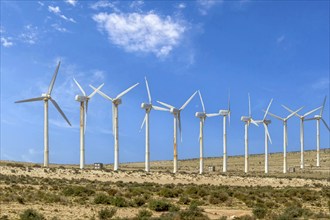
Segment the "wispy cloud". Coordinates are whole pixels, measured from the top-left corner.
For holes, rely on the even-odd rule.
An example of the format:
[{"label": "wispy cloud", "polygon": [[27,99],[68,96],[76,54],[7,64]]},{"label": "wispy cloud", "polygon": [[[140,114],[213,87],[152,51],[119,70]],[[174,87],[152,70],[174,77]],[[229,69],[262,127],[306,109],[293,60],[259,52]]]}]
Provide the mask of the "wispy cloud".
[{"label": "wispy cloud", "polygon": [[51,27],[52,27],[56,30],[60,32],[64,32],[62,33],[67,32],[69,31],[65,28],[63,27],[62,27],[58,24],[54,23],[56,24],[52,24]]},{"label": "wispy cloud", "polygon": [[2,46],[7,47],[7,48],[13,46],[14,45],[12,41],[11,42],[11,38],[9,38],[1,37],[1,42]]},{"label": "wispy cloud", "polygon": [[70,18],[62,14],[60,9],[59,6],[48,6],[48,8],[49,12],[53,13],[58,16],[67,21],[69,21],[75,23],[77,22],[72,18]]},{"label": "wispy cloud", "polygon": [[141,8],[144,4],[144,2],[140,0],[136,0],[134,1],[130,4],[130,8],[137,9]]},{"label": "wispy cloud", "polygon": [[186,8],[186,4],[184,3],[180,3],[176,5],[176,8],[182,9]]},{"label": "wispy cloud", "polygon": [[213,7],[218,4],[222,4],[223,2],[223,0],[197,0],[197,4],[199,9],[199,12],[203,15],[207,15],[208,11]]},{"label": "wispy cloud", "polygon": [[329,85],[330,83],[329,78],[321,78],[319,79],[315,82],[312,84],[312,88],[316,90],[320,90],[329,89]]},{"label": "wispy cloud", "polygon": [[90,7],[95,10],[107,8],[110,8],[116,12],[120,12],[120,11],[117,7],[117,5],[116,7],[117,2],[111,2],[104,0],[100,0],[102,1],[98,1],[92,4],[91,5]]},{"label": "wispy cloud", "polygon": [[39,31],[37,26],[30,25],[26,25],[25,27],[24,25],[23,33],[20,34],[19,38],[25,43],[31,44],[31,45],[36,43],[38,39],[38,37]]},{"label": "wispy cloud", "polygon": [[65,0],[66,3],[72,5],[72,6],[76,6],[76,5],[78,1],[76,0]]},{"label": "wispy cloud", "polygon": [[37,157],[43,154],[43,152],[42,151],[38,151],[33,148],[29,148],[27,153],[26,153],[22,155],[21,156],[22,160],[28,162],[30,162],[35,161],[36,157]]},{"label": "wispy cloud", "polygon": [[186,28],[180,21],[175,21],[169,16],[162,18],[153,12],[150,12],[145,14],[141,13],[130,13],[126,14],[122,13],[100,13],[93,16],[93,18],[97,23],[100,29],[101,30],[106,32],[110,41],[114,44],[123,48],[129,52],[138,52],[153,53],[158,57],[165,57],[171,52],[176,45],[178,45]]}]

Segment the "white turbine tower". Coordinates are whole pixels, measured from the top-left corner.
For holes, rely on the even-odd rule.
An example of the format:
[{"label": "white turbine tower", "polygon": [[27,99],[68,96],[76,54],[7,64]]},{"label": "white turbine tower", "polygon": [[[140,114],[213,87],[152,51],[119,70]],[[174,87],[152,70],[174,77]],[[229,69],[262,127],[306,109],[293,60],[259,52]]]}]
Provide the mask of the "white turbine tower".
[{"label": "white turbine tower", "polygon": [[289,115],[285,118],[280,117],[272,113],[268,112],[268,116],[269,115],[273,117],[282,121],[283,121],[283,173],[286,173],[287,171],[287,148],[288,144],[287,127],[287,123],[288,119],[292,117],[295,114],[300,111],[303,107],[302,107],[297,110]]},{"label": "white turbine tower", "polygon": [[[318,110],[322,108],[322,107],[323,106],[319,107],[310,111],[303,115],[300,115],[296,113],[295,114],[298,118],[299,116],[300,122],[300,137],[301,153],[300,168],[303,169],[304,169],[304,123],[305,117]],[[294,112],[294,111],[283,105],[282,105],[285,109],[292,113]]]},{"label": "white turbine tower", "polygon": [[[114,170],[117,171],[119,167],[119,139],[118,120],[118,106],[122,103],[121,98],[127,93],[139,84],[140,83],[136,83],[136,84],[130,87],[116,96],[116,98],[112,98],[107,95],[101,91],[99,90],[96,92],[98,93],[106,99],[112,102],[112,123],[113,127],[114,143]],[[90,85],[90,87],[96,90],[96,88]]]},{"label": "white turbine tower", "polygon": [[87,96],[85,92],[81,86],[76,80],[77,79],[73,79],[76,84],[82,93],[84,95],[76,95],[75,98],[76,101],[80,102],[80,169],[84,169],[85,163],[85,133],[87,117],[88,105],[88,101],[95,95],[98,90],[102,88],[104,84],[101,85],[88,96]]},{"label": "white turbine tower", "polygon": [[249,116],[242,116],[241,119],[245,124],[245,165],[244,169],[245,173],[248,173],[249,169],[249,164],[248,147],[248,128],[250,124],[251,123],[257,126],[259,126],[252,118],[251,112],[250,95],[251,94],[248,94],[248,98],[249,112]]},{"label": "white turbine tower", "polygon": [[143,103],[142,102],[141,107],[143,110],[144,108],[146,113],[144,119],[141,126],[141,131],[143,127],[145,124],[145,133],[146,131],[145,138],[146,143],[145,149],[146,147],[145,158],[145,171],[148,172],[150,171],[150,156],[149,131],[149,114],[152,109],[156,110],[165,111],[169,111],[169,110],[164,108],[152,105],[151,93],[150,92],[148,82],[146,78],[145,77],[146,88],[147,90],[149,103]]},{"label": "white turbine tower", "polygon": [[273,99],[272,98],[269,104],[262,120],[256,120],[256,122],[264,125],[265,135],[265,172],[267,175],[268,171],[268,139],[270,143],[272,143],[268,128],[268,126],[271,122],[271,120],[267,120],[266,117],[268,113],[270,107],[272,103]]},{"label": "white turbine tower", "polygon": [[182,139],[181,120],[181,111],[185,108],[195,95],[196,95],[197,91],[181,106],[182,107],[178,109],[171,105],[167,104],[163,102],[157,101],[160,104],[170,109],[170,114],[171,112],[174,116],[174,140],[173,138],[174,146],[174,158],[173,163],[174,161],[174,166],[173,173],[176,173],[178,170],[178,165],[177,167],[178,160],[177,162],[178,157],[177,152],[177,129],[179,126],[179,129],[181,141],[182,143]]},{"label": "white turbine tower", "polygon": [[326,100],[326,96],[324,99],[324,101],[319,115],[315,115],[313,118],[305,119],[305,121],[312,120],[316,120],[317,133],[316,133],[317,151],[317,162],[316,166],[320,167],[320,120],[322,120],[322,121],[328,130],[330,131],[330,127],[328,126],[326,122],[322,117],[325,104]]},{"label": "white turbine tower", "polygon": [[71,127],[71,124],[57,103],[51,96],[51,95],[53,88],[58,72],[60,65],[60,61],[57,66],[54,74],[49,86],[47,93],[43,93],[40,97],[23,100],[17,101],[15,103],[29,102],[38,101],[44,101],[44,166],[48,168],[49,162],[49,146],[48,117],[48,100],[50,100],[62,116]]},{"label": "white turbine tower", "polygon": [[212,117],[220,115],[218,113],[208,114],[206,112],[203,100],[200,91],[198,91],[200,99],[202,106],[203,112],[197,112],[196,111],[195,116],[200,119],[200,132],[199,136],[200,150],[200,168],[199,173],[202,174],[203,172],[204,163],[203,158],[204,143],[203,134],[204,124],[207,116],[208,117]]}]

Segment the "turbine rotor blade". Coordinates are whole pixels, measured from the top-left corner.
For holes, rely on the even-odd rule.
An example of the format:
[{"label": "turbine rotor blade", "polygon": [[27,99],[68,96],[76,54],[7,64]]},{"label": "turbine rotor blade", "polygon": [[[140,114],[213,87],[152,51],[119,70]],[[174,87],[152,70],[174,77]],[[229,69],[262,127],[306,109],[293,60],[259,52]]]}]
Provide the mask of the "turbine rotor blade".
[{"label": "turbine rotor blade", "polygon": [[218,113],[209,113],[211,114],[206,114],[207,117],[213,117],[221,115]]},{"label": "turbine rotor blade", "polygon": [[94,89],[94,90],[88,97],[89,99],[93,97],[104,85],[104,83],[102,83],[98,88]]},{"label": "turbine rotor blade", "polygon": [[287,116],[286,120],[287,120],[296,114],[298,113],[296,112],[298,112],[305,107],[302,107],[300,108],[294,112],[293,112],[288,116]]},{"label": "turbine rotor blade", "polygon": [[322,117],[324,108],[326,102],[327,96],[325,96],[323,103],[322,108],[320,112],[320,116]]},{"label": "turbine rotor blade", "polygon": [[81,86],[76,80],[74,77],[73,79],[75,83],[83,94],[85,97],[86,95],[86,94],[82,87]]},{"label": "turbine rotor blade", "polygon": [[115,99],[119,99],[131,90],[138,85],[140,84],[138,83],[135,84],[124,91],[122,92],[118,95],[117,96]]},{"label": "turbine rotor blade", "polygon": [[251,118],[250,121],[251,123],[258,127],[259,127],[258,123],[254,120]]},{"label": "turbine rotor blade", "polygon": [[148,83],[147,79],[145,76],[145,81],[148,95],[149,104],[153,103],[152,102],[151,95]]},{"label": "turbine rotor blade", "polygon": [[199,95],[202,106],[204,114],[206,110],[205,109],[204,103],[202,97],[200,90],[198,90]]},{"label": "turbine rotor blade", "polygon": [[268,112],[268,116],[269,115],[277,119],[284,121],[286,119],[279,117],[281,116],[278,116],[270,112]]},{"label": "turbine rotor blade", "polygon": [[44,97],[38,97],[36,98],[27,99],[23,100],[15,101],[15,103],[29,102],[40,101],[44,100]]},{"label": "turbine rotor blade", "polygon": [[140,133],[146,121],[147,114],[146,114],[140,128],[140,132],[139,130]]},{"label": "turbine rotor blade", "polygon": [[263,120],[265,120],[269,110],[273,100],[272,98],[268,106],[264,115]]},{"label": "turbine rotor blade", "polygon": [[249,112],[249,117],[251,117],[251,106],[250,95],[248,92],[248,104],[249,110],[248,108]]},{"label": "turbine rotor blade", "polygon": [[180,140],[182,144],[182,134],[181,121],[181,115],[179,111],[178,116],[178,122],[179,126]]},{"label": "turbine rotor blade", "polygon": [[52,90],[57,76],[60,65],[61,62],[59,61],[54,73],[52,80],[51,80],[47,94],[50,95],[51,95]]},{"label": "turbine rotor blade", "polygon": [[303,115],[303,117],[305,117],[318,110],[322,108],[322,106],[319,107],[310,111]]},{"label": "turbine rotor blade", "polygon": [[[294,111],[284,105],[281,106],[286,109],[288,111],[292,113],[294,113]],[[304,117],[302,116],[297,113],[293,114],[299,117],[299,118]]]},{"label": "turbine rotor blade", "polygon": [[159,101],[157,101],[158,103],[166,107],[172,109],[170,108],[175,108],[175,107],[166,103]]},{"label": "turbine rotor blade", "polygon": [[196,90],[191,97],[185,102],[179,110],[183,110],[188,104],[196,94],[197,92]]},{"label": "turbine rotor blade", "polygon": [[325,120],[322,118],[321,119],[322,121],[329,131],[330,133],[330,128],[327,124]]},{"label": "turbine rotor blade", "polygon": [[271,138],[268,130],[268,126],[264,123],[263,123],[265,130],[267,136],[271,144],[272,144]]},{"label": "turbine rotor blade", "polygon": [[54,99],[50,98],[51,101],[55,107],[62,116],[71,127],[71,124],[67,118],[64,113],[61,109],[57,103]]},{"label": "turbine rotor blade", "polygon": [[162,111],[169,111],[169,109],[167,109],[160,107],[152,105],[152,109]]},{"label": "turbine rotor blade", "polygon": [[[113,99],[101,91],[99,90],[97,90],[97,94],[98,93],[103,97],[106,99],[111,100],[109,101],[113,101]],[[90,85],[89,85],[92,89],[96,90],[96,88],[94,86]]]}]

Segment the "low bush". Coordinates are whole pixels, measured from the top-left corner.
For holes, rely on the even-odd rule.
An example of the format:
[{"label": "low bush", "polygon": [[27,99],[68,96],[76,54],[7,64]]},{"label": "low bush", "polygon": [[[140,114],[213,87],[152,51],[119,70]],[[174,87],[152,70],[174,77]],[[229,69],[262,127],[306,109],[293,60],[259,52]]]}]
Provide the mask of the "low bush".
[{"label": "low bush", "polygon": [[136,219],[141,220],[145,220],[149,219],[152,215],[152,212],[145,209],[143,209],[139,211],[136,217]]},{"label": "low bush", "polygon": [[101,193],[99,194],[97,194],[94,198],[94,203],[97,204],[111,204],[111,199],[108,195]]},{"label": "low bush", "polygon": [[146,202],[146,200],[142,197],[137,197],[133,199],[133,202],[134,206],[139,207],[143,206]]},{"label": "low bush", "polygon": [[265,218],[265,217],[267,213],[267,209],[264,207],[257,207],[252,210],[252,211],[255,217],[259,219],[261,219]]},{"label": "low bush", "polygon": [[110,219],[115,215],[117,210],[114,208],[104,208],[106,209],[102,209],[98,212],[98,216],[100,220],[106,220]]},{"label": "low bush", "polygon": [[37,212],[36,210],[32,209],[27,209],[20,214],[20,220],[43,220],[45,219],[43,215]]},{"label": "low bush", "polygon": [[128,206],[128,202],[122,197],[115,197],[111,198],[111,204],[117,207],[126,207]]},{"label": "low bush", "polygon": [[152,210],[159,212],[165,211],[169,211],[169,210],[171,206],[171,204],[165,201],[161,200],[151,200],[149,203],[149,208]]},{"label": "low bush", "polygon": [[66,196],[90,196],[95,194],[95,191],[86,187],[82,186],[70,186],[63,189],[63,194]]}]

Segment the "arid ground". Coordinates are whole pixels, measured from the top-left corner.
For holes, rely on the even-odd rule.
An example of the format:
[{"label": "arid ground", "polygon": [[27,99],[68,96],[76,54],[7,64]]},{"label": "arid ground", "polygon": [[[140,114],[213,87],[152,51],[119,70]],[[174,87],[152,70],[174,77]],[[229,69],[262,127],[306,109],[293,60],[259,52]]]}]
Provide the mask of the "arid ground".
[{"label": "arid ground", "polygon": [[[143,172],[144,163],[131,163],[121,164],[120,171],[113,172],[111,165],[106,165],[104,170],[94,170],[92,165],[88,165],[86,170],[80,170],[77,165],[65,165],[53,164],[48,168],[43,168],[40,164],[0,161],[0,192],[1,210],[0,219],[26,219],[23,213],[38,216],[47,219],[108,219],[112,218],[135,219],[258,219],[264,218],[269,219],[330,219],[330,150],[321,150],[321,166],[316,168],[316,151],[309,151],[305,152],[305,169],[301,170],[299,166],[300,152],[288,153],[288,168],[295,168],[295,172],[282,173],[283,155],[279,153],[269,155],[269,174],[264,174],[264,155],[250,155],[250,174],[244,174],[244,156],[228,157],[228,173],[222,173],[222,158],[205,158],[205,175],[198,174],[199,159],[179,160],[179,173],[172,174],[172,161],[155,161],[151,163],[151,173]],[[208,166],[215,166],[215,171],[209,171]],[[25,211],[30,208],[34,210]]]}]

